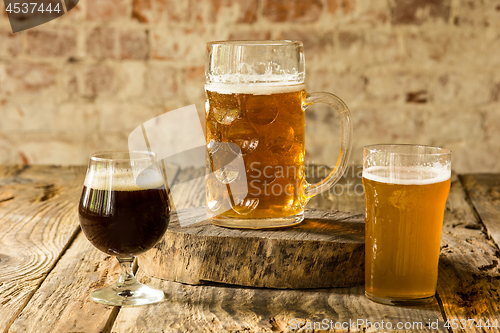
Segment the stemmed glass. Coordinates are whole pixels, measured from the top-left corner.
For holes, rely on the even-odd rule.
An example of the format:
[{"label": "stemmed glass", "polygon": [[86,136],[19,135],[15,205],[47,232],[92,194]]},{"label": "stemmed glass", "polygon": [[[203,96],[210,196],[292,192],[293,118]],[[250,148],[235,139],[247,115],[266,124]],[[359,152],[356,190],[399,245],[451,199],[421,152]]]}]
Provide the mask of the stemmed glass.
[{"label": "stemmed glass", "polygon": [[135,279],[132,269],[135,256],[152,248],[164,235],[170,219],[170,208],[164,180],[154,153],[138,151],[112,151],[110,152],[98,152],[91,155],[79,206],[80,225],[87,239],[97,248],[103,252],[117,257],[121,268],[121,275],[116,283],[91,292],[90,298],[97,303],[116,306],[135,306],[160,302],[164,297],[164,292],[141,284]]}]

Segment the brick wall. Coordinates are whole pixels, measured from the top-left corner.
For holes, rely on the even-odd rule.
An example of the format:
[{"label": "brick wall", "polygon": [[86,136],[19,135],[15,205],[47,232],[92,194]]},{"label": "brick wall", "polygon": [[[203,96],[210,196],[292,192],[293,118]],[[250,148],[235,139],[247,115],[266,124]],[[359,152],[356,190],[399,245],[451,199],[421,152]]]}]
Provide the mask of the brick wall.
[{"label": "brick wall", "polygon": [[[61,18],[44,25],[12,35],[6,15],[0,15],[0,163],[86,164],[88,153],[96,150],[126,148],[128,133],[141,123],[165,112],[194,103],[202,115],[204,104],[204,56],[206,41],[228,39],[298,39],[304,42],[306,58],[306,86],[309,91],[330,91],[343,98],[352,111],[354,131],[353,163],[362,163],[362,145],[381,142],[418,143],[444,146],[454,150],[453,168],[459,172],[500,171],[500,101],[500,0],[232,0],[81,0],[77,7]],[[331,110],[317,106],[307,112],[307,155],[309,162],[333,164],[338,154],[338,118]]]}]

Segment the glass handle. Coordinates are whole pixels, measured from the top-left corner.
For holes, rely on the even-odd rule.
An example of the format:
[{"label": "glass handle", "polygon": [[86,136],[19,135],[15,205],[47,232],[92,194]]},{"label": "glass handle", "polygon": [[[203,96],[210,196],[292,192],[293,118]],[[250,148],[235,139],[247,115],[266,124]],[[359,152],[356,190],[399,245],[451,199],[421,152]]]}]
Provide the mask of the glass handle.
[{"label": "glass handle", "polygon": [[347,166],[351,151],[352,143],[352,126],[350,112],[346,104],[339,98],[333,94],[322,92],[315,92],[305,96],[303,107],[305,111],[310,106],[316,103],[322,103],[327,104],[334,108],[339,113],[342,131],[342,142],[339,157],[335,167],[327,177],[318,183],[314,184],[307,184],[305,191],[305,194],[308,199],[329,189],[336,184],[343,174]]}]

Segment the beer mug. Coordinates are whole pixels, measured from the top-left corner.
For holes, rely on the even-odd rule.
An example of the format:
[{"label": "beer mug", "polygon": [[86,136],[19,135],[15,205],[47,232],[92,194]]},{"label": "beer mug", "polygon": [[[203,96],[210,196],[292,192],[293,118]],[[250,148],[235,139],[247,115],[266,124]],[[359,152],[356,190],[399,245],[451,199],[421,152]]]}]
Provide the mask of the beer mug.
[{"label": "beer mug", "polygon": [[[223,41],[208,43],[206,59],[206,128],[207,160],[206,197],[209,216],[213,224],[226,227],[259,229],[290,226],[300,223],[304,217],[304,207],[310,198],[332,187],[342,176],[351,153],[352,131],[350,113],[345,103],[333,94],[323,92],[309,93],[305,92],[305,63],[302,43],[297,41]],[[316,184],[307,184],[305,177],[305,110],[315,103],[327,103],[339,113],[342,128],[340,153],[336,166],[327,178]]]}]

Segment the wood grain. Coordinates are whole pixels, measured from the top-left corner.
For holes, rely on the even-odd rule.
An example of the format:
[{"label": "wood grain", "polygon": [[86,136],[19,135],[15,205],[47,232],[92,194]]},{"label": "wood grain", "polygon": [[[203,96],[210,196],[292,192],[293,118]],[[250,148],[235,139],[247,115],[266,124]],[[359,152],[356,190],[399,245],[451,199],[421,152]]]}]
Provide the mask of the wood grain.
[{"label": "wood grain", "polygon": [[5,195],[0,203],[0,287],[0,303],[1,307],[0,326],[0,331],[6,331],[16,316],[30,300],[32,295],[43,281],[59,258],[61,254],[75,236],[79,228],[74,211],[75,203],[78,199],[83,181],[83,168],[79,167],[60,168],[56,167],[25,167],[14,166],[10,167],[0,167],[0,191]]},{"label": "wood grain", "polygon": [[89,295],[92,290],[114,283],[118,279],[119,271],[119,266],[115,257],[104,254],[93,247],[81,232],[65,253],[23,310],[11,326],[9,333],[31,332],[35,329],[39,332],[102,332],[109,331],[110,326],[118,312],[119,308],[97,304],[90,300]]},{"label": "wood grain", "polygon": [[[290,331],[292,320],[296,319],[305,323],[324,320],[345,321],[361,319],[380,322],[381,320],[395,322],[423,322],[422,331],[431,331],[425,324],[439,322],[439,331],[444,332],[444,321],[437,302],[423,308],[410,308],[385,306],[367,300],[364,296],[364,287],[327,289],[285,290],[241,287],[224,284],[214,284],[199,286],[192,286],[148,277],[140,267],[138,276],[143,282],[161,289],[165,291],[167,300],[163,303],[147,307],[121,309],[111,332],[265,332],[276,331],[283,332]],[[338,186],[336,192],[325,193],[312,199],[308,205],[325,209],[334,206],[359,213],[364,211],[364,200],[358,186],[358,194],[346,191],[346,187],[361,183],[361,179],[355,175],[342,178],[343,193]],[[374,329],[366,329],[366,325],[359,327],[360,331],[381,331]],[[221,234],[232,230],[214,227]],[[202,203],[191,200],[190,205]],[[348,213],[339,213],[348,216],[353,216]],[[311,332],[314,330],[300,330],[304,332]],[[330,331],[348,331],[342,329]],[[165,265],[169,270],[172,265]]]},{"label": "wood grain", "polygon": [[[204,170],[189,168],[179,172],[176,184],[172,189],[174,199],[180,218],[173,218],[165,236],[162,241],[151,250],[139,257],[139,264],[150,276],[184,283],[199,284],[208,281],[257,287],[284,288],[308,288],[356,286],[364,282],[364,216],[338,212],[309,210],[306,214],[306,220],[296,227],[279,230],[242,230],[222,228],[210,224],[206,216]],[[362,183],[354,166],[351,174],[347,174],[331,191],[317,197],[311,205],[328,209],[342,202],[344,207],[359,210],[359,185],[355,196],[356,185]],[[311,167],[308,171],[308,181],[317,183],[330,169]],[[192,209],[178,209],[185,207],[197,207]]]},{"label": "wood grain", "polygon": [[[422,322],[425,330],[431,330],[424,324],[438,320],[442,332],[445,320],[481,319],[495,319],[499,317],[498,292],[500,285],[498,236],[498,175],[468,175],[461,177],[463,183],[454,175],[445,213],[438,281],[438,302],[426,307],[412,308],[384,306],[368,301],[363,294],[363,287],[320,289],[283,290],[234,286],[214,283],[199,286],[187,285],[149,277],[139,268],[139,280],[166,291],[166,301],[156,305],[134,308],[111,308],[91,303],[88,297],[89,292],[99,285],[109,283],[116,278],[117,268],[113,260],[93,248],[78,231],[76,210],[85,168],[56,168],[47,166],[33,167],[13,166],[0,168],[0,280],[0,332],[108,332],[111,327],[111,332],[249,332],[290,331],[293,318],[305,322],[319,322],[323,320],[342,321],[361,319],[379,322]],[[341,192],[338,186],[337,191],[313,198],[307,207],[325,209],[339,208],[344,212],[362,213],[364,209],[362,197],[357,193]],[[197,182],[203,183],[203,179],[195,179],[193,183],[184,182],[185,199],[179,201],[180,209],[202,203],[203,197],[197,190]],[[351,176],[341,179],[345,187],[360,183],[360,177]],[[499,331],[492,328],[482,330],[475,328],[455,331]],[[367,332],[380,330],[366,328]]]},{"label": "wood grain", "polygon": [[500,247],[500,174],[477,174],[475,175],[462,175],[460,178],[469,197],[481,219],[489,234],[494,240],[498,247]]},{"label": "wood grain", "polygon": [[[454,174],[445,213],[443,231],[441,243],[442,245],[439,265],[438,292],[445,316],[449,321],[466,319],[484,320],[489,318],[490,322],[496,319],[500,322],[499,318],[500,310],[499,306],[500,274],[497,267],[499,254],[497,245],[487,237],[486,231],[468,201],[466,193],[459,179]],[[482,328],[468,328],[463,331],[468,332],[483,332]],[[486,332],[496,332],[499,328],[489,328]],[[452,331],[462,331],[458,329]]]},{"label": "wood grain", "polygon": [[[370,332],[387,330],[367,329],[366,320],[373,322],[390,321],[395,327],[398,322],[422,322],[422,329],[406,330],[409,331],[429,331],[446,332],[442,325],[444,322],[437,303],[421,308],[387,306],[369,301],[364,297],[364,287],[325,289],[288,290],[249,288],[216,284],[201,286],[184,285],[179,283],[150,278],[139,272],[138,277],[142,282],[163,290],[167,299],[162,303],[146,307],[130,308],[122,308],[112,329],[115,333],[148,332],[287,332],[295,331],[304,332],[347,332],[347,329],[320,330],[316,329],[293,330],[294,326],[300,322],[304,325],[325,320],[329,323],[363,320],[366,322],[350,331]],[[425,324],[438,321],[440,325],[439,330],[432,330]]]},{"label": "wood grain", "polygon": [[[89,297],[91,290],[113,283],[118,279],[119,269],[116,259],[101,252],[94,248],[79,230],[77,208],[86,168],[77,168],[78,181],[70,182],[66,179],[67,183],[63,193],[68,201],[68,205],[58,208],[67,218],[72,220],[78,234],[75,240],[62,254],[60,259],[47,277],[35,292],[27,305],[17,317],[8,332],[108,332],[120,308],[105,306],[92,302]],[[46,167],[42,167],[35,172],[32,178],[36,177],[48,180]],[[166,165],[167,174],[173,176],[174,180],[178,170],[176,166]],[[41,307],[48,311],[40,311]],[[54,313],[58,313],[58,317],[54,317]]]},{"label": "wood grain", "polygon": [[[97,304],[91,301],[89,297],[91,291],[102,286],[111,284],[118,279],[119,269],[116,259],[97,250],[91,245],[80,230],[78,223],[77,208],[82,187],[85,168],[81,167],[76,170],[78,181],[71,182],[66,178],[62,180],[66,183],[62,196],[68,200],[68,204],[57,211],[74,222],[78,235],[67,249],[62,249],[60,259],[40,286],[33,294],[29,302],[15,320],[10,328],[9,332],[29,332],[35,329],[39,332],[108,332],[119,310],[119,307],[110,307]],[[48,179],[47,172],[48,167],[40,167],[32,173],[30,179]],[[179,168],[171,165],[166,165],[167,173],[174,178]],[[45,201],[56,200],[51,197]],[[60,320],[54,319],[56,314]],[[44,193],[45,197],[51,196]],[[76,195],[70,194],[76,191]]]},{"label": "wood grain", "polygon": [[286,289],[354,286],[363,284],[364,278],[364,216],[347,213],[318,210],[307,210],[305,221],[296,227],[273,230],[243,230],[222,228],[212,225],[206,218],[206,206],[177,211],[182,222],[190,221],[187,226],[181,227],[177,218],[173,219],[163,240],[150,251],[140,256],[139,264],[149,276],[185,283],[198,284],[208,281],[247,286]]}]

